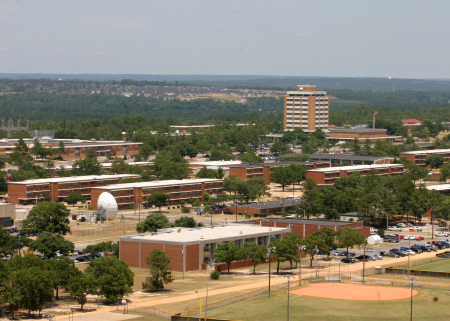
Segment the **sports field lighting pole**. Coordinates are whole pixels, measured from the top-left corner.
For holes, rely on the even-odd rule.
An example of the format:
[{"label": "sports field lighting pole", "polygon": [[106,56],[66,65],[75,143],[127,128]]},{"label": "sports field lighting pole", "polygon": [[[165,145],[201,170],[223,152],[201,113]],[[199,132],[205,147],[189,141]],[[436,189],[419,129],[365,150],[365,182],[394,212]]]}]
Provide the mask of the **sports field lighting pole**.
[{"label": "sports field lighting pole", "polygon": [[[410,301],[411,299],[410,314],[410,321],[414,320],[413,319],[413,291],[414,283],[414,278],[412,277],[408,278],[406,278],[406,280],[410,280],[411,282],[411,297]],[[417,281],[420,279],[416,278],[415,279]]]},{"label": "sports field lighting pole", "polygon": [[290,292],[289,294],[290,290],[290,278],[295,278],[295,276],[291,275],[284,275],[283,277],[288,279],[288,292],[287,309],[287,321],[289,321],[289,304]]},{"label": "sports field lighting pole", "polygon": [[272,254],[275,250],[275,247],[270,247],[268,248],[269,262],[269,274],[268,272],[269,277],[269,281],[268,294],[268,298],[272,297],[271,296],[271,287],[270,283],[271,279],[270,277],[271,271],[271,252]]},{"label": "sports field lighting pole", "polygon": [[299,286],[301,286],[301,271],[302,273],[301,268],[301,252],[303,248],[303,246],[300,246],[298,247],[299,251]]},{"label": "sports field lighting pole", "polygon": [[208,302],[207,304],[208,300],[207,302],[208,298],[208,294],[209,280],[209,276],[207,279],[207,288],[206,292],[205,305],[205,314],[204,321],[207,321],[207,308],[208,308],[207,306]]}]

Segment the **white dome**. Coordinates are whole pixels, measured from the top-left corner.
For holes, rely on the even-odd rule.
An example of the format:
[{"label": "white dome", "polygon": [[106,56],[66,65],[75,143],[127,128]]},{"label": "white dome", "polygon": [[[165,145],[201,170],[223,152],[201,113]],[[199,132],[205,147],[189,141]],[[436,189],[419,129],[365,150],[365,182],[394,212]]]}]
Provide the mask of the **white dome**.
[{"label": "white dome", "polygon": [[98,210],[101,207],[106,210],[102,215],[103,219],[106,220],[114,220],[118,212],[118,207],[117,203],[115,199],[110,193],[104,192],[99,196],[98,200],[97,205]]}]

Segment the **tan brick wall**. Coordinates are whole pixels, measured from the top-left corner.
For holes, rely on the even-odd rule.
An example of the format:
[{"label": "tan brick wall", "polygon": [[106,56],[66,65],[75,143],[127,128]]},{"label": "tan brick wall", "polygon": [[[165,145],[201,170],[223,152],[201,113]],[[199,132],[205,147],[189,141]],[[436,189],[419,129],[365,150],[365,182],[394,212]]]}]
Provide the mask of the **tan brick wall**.
[{"label": "tan brick wall", "polygon": [[165,248],[165,252],[166,256],[170,257],[170,263],[168,266],[173,269],[171,270],[178,271],[183,271],[183,253],[182,255],[183,246],[179,245],[167,245],[166,243]]},{"label": "tan brick wall", "polygon": [[131,267],[139,267],[139,243],[137,242],[131,242],[121,241],[119,242],[120,250],[120,259],[124,261]]},{"label": "tan brick wall", "polygon": [[[145,268],[147,268],[146,258],[149,257],[151,251],[155,250],[153,249],[158,249],[162,251],[164,251],[164,245],[162,244],[142,243],[141,244],[141,262],[140,267]],[[139,256],[138,259],[139,261]]]}]

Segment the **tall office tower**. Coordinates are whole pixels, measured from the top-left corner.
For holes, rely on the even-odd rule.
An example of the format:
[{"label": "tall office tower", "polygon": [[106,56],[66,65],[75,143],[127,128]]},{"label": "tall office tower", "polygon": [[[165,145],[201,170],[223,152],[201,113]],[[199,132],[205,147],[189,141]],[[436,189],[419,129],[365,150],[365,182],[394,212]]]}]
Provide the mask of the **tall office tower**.
[{"label": "tall office tower", "polygon": [[328,130],[329,112],[329,99],[325,91],[317,91],[316,86],[310,85],[297,85],[297,91],[288,91],[284,103],[284,130],[293,130],[299,128],[303,129],[306,132],[312,132],[317,129]]}]

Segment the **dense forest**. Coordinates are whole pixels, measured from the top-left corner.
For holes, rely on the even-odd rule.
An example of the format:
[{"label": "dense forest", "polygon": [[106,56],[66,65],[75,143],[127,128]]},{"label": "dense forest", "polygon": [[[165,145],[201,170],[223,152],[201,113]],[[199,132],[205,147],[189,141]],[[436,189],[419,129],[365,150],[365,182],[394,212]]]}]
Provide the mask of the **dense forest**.
[{"label": "dense forest", "polygon": [[53,79],[72,80],[76,79],[80,80],[96,82],[115,81],[119,82],[124,79],[143,81],[156,81],[174,83],[177,81],[181,83],[188,83],[195,85],[225,87],[231,87],[236,86],[244,88],[253,88],[257,89],[270,88],[294,88],[298,85],[303,84],[316,84],[319,90],[330,89],[348,89],[358,91],[368,90],[375,91],[410,90],[439,91],[450,91],[450,79],[413,79],[352,77],[323,77],[301,76],[279,76],[257,75],[155,75],[133,74],[20,74],[9,74],[0,74],[0,78],[9,78],[17,80],[30,79]]},{"label": "dense forest", "polygon": [[167,117],[185,120],[195,120],[196,124],[218,119],[232,121],[246,121],[256,118],[266,118],[267,112],[281,111],[283,106],[283,100],[273,97],[260,97],[248,98],[245,104],[230,101],[224,102],[211,99],[200,99],[185,101],[181,101],[177,99],[160,99],[151,97],[137,96],[126,97],[122,96],[102,95],[42,93],[32,91],[19,94],[8,94],[0,96],[0,113],[7,118],[26,118],[32,121],[37,121],[42,123],[59,121],[63,119],[99,119],[116,117],[128,115],[143,115],[153,117]]}]

